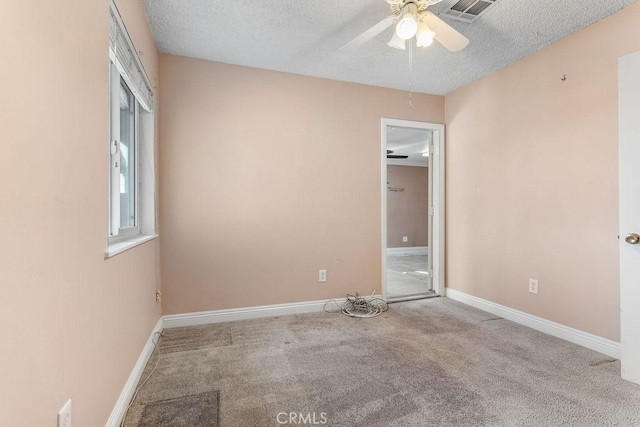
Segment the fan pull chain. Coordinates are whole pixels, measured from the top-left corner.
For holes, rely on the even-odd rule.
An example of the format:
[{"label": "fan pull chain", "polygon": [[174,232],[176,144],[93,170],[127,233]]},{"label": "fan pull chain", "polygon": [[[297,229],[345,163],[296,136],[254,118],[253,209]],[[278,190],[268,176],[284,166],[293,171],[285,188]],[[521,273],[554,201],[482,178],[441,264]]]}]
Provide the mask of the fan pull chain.
[{"label": "fan pull chain", "polygon": [[413,95],[412,90],[413,68],[413,45],[412,40],[409,40],[409,64],[410,68],[409,89],[408,105],[409,109],[413,109]]}]

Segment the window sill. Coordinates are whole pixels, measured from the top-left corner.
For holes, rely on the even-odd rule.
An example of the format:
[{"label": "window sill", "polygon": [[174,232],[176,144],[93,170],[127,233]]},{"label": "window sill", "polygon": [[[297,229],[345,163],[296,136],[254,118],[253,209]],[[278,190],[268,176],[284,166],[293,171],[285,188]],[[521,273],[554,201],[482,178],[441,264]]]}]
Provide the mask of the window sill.
[{"label": "window sill", "polygon": [[156,234],[151,235],[146,235],[138,236],[122,241],[110,244],[109,245],[105,254],[105,259],[107,259],[147,242],[155,239],[159,236]]}]

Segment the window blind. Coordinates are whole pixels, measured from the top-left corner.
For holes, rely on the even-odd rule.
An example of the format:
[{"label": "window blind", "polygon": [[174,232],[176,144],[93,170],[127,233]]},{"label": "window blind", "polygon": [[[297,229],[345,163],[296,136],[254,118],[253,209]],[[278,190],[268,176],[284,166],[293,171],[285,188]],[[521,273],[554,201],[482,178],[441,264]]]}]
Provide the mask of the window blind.
[{"label": "window blind", "polygon": [[153,112],[153,90],[145,71],[116,7],[112,1],[110,10],[109,33],[109,54],[111,59],[127,84],[142,107],[149,112]]}]

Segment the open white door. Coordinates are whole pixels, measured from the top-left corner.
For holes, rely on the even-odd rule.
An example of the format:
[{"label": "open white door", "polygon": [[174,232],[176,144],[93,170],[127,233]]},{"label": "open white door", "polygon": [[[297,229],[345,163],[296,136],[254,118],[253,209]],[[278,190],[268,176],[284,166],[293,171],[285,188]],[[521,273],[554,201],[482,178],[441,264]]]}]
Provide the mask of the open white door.
[{"label": "open white door", "polygon": [[619,63],[619,189],[620,211],[620,286],[621,308],[621,348],[622,378],[640,384],[640,52],[620,58]]}]

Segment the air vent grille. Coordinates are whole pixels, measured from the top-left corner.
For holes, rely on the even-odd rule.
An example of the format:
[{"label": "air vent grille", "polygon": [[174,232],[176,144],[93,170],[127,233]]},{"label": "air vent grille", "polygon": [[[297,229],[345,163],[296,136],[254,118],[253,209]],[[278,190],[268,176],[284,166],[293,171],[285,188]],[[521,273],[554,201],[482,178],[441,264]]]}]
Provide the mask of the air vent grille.
[{"label": "air vent grille", "polygon": [[497,0],[460,0],[440,14],[440,15],[451,19],[458,20],[469,23],[471,23],[478,19],[480,16],[488,10],[490,6],[494,4]]},{"label": "air vent grille", "polygon": [[452,10],[455,11],[459,12],[463,12],[468,9],[475,3],[476,3],[476,0],[460,0],[451,7]]}]

